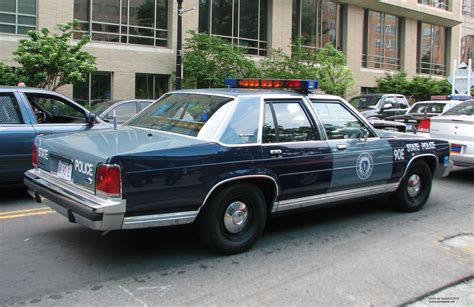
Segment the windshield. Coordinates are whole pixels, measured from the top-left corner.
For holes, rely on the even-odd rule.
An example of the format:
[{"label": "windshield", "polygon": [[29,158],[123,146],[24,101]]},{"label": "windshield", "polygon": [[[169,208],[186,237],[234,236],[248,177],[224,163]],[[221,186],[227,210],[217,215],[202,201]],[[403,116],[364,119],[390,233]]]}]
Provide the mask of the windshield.
[{"label": "windshield", "polygon": [[438,114],[442,113],[445,107],[446,107],[446,103],[417,103],[412,106],[412,107],[409,112],[409,114],[416,114],[433,113]]},{"label": "windshield", "polygon": [[360,97],[355,97],[350,100],[350,104],[357,109],[371,108],[375,108],[381,97],[382,96],[358,96]]},{"label": "windshield", "polygon": [[470,115],[470,116],[474,115],[474,101],[470,101],[468,102],[464,102],[450,109],[442,115]]},{"label": "windshield", "polygon": [[126,125],[176,133],[184,135],[193,136],[205,139],[209,139],[216,131],[219,126],[223,121],[231,105],[233,98],[200,94],[175,93],[163,97],[130,121]]}]

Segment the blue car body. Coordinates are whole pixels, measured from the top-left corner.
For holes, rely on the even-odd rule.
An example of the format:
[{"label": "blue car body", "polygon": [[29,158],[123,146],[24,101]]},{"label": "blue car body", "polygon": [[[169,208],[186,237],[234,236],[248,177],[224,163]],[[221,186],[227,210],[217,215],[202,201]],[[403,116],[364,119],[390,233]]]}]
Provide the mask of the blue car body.
[{"label": "blue car body", "polygon": [[[244,186],[257,190],[265,200],[265,207],[269,215],[284,211],[397,192],[407,176],[413,179],[410,193],[414,193],[416,175],[410,175],[411,167],[421,163],[432,175],[426,176],[426,171],[422,171],[419,177],[438,177],[449,172],[449,143],[442,140],[421,138],[403,133],[378,131],[362,116],[340,97],[289,92],[223,89],[219,90],[183,90],[169,93],[116,130],[112,129],[82,132],[67,136],[56,135],[39,137],[35,143],[38,149],[48,154],[39,154],[38,167],[25,173],[25,182],[36,199],[44,202],[65,216],[72,222],[78,222],[92,229],[105,231],[110,230],[164,226],[192,223],[199,220],[204,213],[207,217],[217,200],[231,194],[234,188],[245,194]],[[107,197],[98,189],[100,169],[103,165],[115,167],[120,171],[120,186],[117,195]],[[66,180],[57,175],[59,163],[70,164],[71,171]],[[223,100],[222,106],[213,113],[204,106],[209,100]],[[247,211],[241,210],[232,218],[236,225],[240,223]],[[215,123],[211,130],[205,131],[206,127]],[[230,252],[245,250],[243,249],[226,249]],[[167,101],[176,101],[183,104],[175,105]],[[190,109],[183,110],[185,103]]]}]

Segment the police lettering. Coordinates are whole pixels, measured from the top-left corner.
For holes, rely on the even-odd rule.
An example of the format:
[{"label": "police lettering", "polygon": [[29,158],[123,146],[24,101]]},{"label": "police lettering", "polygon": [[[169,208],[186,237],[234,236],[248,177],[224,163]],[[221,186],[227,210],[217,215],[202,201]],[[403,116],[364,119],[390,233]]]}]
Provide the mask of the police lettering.
[{"label": "police lettering", "polygon": [[89,176],[93,176],[92,172],[93,170],[93,164],[82,162],[84,161],[75,160],[75,171],[77,171],[81,173]]},{"label": "police lettering", "polygon": [[40,147],[38,147],[38,156],[43,159],[46,160],[48,160],[48,150],[46,149],[44,149]]},{"label": "police lettering", "polygon": [[420,144],[418,143],[415,143],[411,144],[406,144],[406,147],[408,152],[419,151],[420,149]]},{"label": "police lettering", "polygon": [[421,146],[423,150],[427,150],[436,149],[435,142],[431,141],[429,142],[423,142],[422,141]]}]

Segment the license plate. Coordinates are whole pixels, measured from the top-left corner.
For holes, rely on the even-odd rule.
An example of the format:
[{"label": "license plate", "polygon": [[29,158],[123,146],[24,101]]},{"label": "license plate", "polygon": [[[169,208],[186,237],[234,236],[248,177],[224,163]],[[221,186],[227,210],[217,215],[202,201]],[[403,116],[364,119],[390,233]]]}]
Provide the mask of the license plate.
[{"label": "license plate", "polygon": [[72,164],[67,163],[62,161],[59,161],[57,172],[57,176],[60,178],[70,181],[71,180],[72,172]]},{"label": "license plate", "polygon": [[462,145],[455,144],[451,144],[451,154],[461,154],[462,150]]},{"label": "license plate", "polygon": [[406,130],[409,131],[414,131],[415,130],[413,125],[411,124],[406,124]]}]

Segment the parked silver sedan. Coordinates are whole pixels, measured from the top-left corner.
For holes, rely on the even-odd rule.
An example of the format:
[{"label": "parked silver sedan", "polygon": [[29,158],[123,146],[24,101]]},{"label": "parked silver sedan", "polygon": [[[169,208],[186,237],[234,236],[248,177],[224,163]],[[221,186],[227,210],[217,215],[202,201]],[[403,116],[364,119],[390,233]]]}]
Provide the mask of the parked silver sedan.
[{"label": "parked silver sedan", "polygon": [[98,103],[92,107],[92,111],[96,114],[102,119],[108,122],[112,122],[114,115],[114,110],[117,120],[117,124],[122,124],[129,119],[144,109],[153,102],[153,100],[143,99],[134,99],[130,100],[122,100],[110,101]]},{"label": "parked silver sedan", "polygon": [[450,143],[450,156],[455,165],[462,166],[474,166],[474,100],[469,100],[464,102],[463,102],[445,112],[440,116],[432,117],[430,135],[433,138],[440,138],[448,140]]}]

